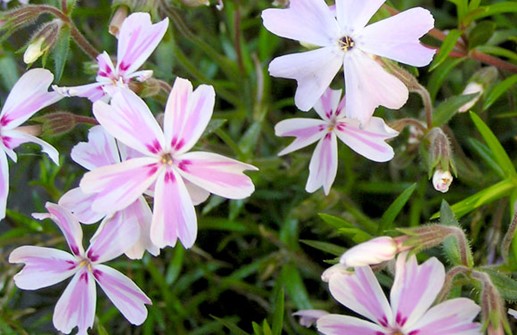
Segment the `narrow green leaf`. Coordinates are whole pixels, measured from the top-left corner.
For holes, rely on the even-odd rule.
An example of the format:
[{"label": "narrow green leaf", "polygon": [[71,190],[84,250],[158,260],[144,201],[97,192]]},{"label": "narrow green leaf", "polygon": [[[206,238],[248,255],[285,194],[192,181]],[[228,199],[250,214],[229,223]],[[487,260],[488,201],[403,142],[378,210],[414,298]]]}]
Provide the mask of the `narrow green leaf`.
[{"label": "narrow green leaf", "polygon": [[477,23],[475,27],[471,30],[468,36],[468,45],[469,49],[472,49],[487,42],[492,36],[495,30],[496,26],[495,22],[489,21],[484,21]]},{"label": "narrow green leaf", "polygon": [[504,57],[509,59],[513,61],[517,61],[517,53],[515,52],[501,47],[489,45],[481,45],[476,48],[476,50],[492,55],[499,57]]},{"label": "narrow green leaf", "polygon": [[213,318],[222,324],[228,329],[231,331],[231,334],[236,335],[250,335],[233,323],[222,318],[214,317],[216,316],[211,315],[212,319]]},{"label": "narrow green leaf", "polygon": [[0,71],[0,76],[2,80],[3,85],[6,91],[11,89],[17,81],[19,79],[19,75],[16,62],[13,57],[7,55],[0,57],[0,67],[3,71]]},{"label": "narrow green leaf", "polygon": [[355,228],[355,226],[351,223],[339,217],[338,217],[323,213],[319,213],[320,218],[326,223],[337,229],[344,228]]},{"label": "narrow green leaf", "polygon": [[441,103],[435,110],[433,114],[433,127],[439,127],[445,124],[458,112],[459,108],[473,99],[479,94],[475,93],[473,94],[454,96],[449,98]]},{"label": "narrow green leaf", "polygon": [[468,7],[468,0],[448,0],[451,2],[455,4],[456,5],[458,18],[460,22],[467,13]]},{"label": "narrow green leaf", "polygon": [[63,73],[65,65],[67,62],[68,55],[70,43],[70,29],[68,25],[64,25],[60,30],[58,39],[53,49],[54,71],[54,81],[59,82]]},{"label": "narrow green leaf", "polygon": [[484,17],[491,16],[497,14],[506,13],[517,12],[517,2],[506,1],[498,3],[488,6],[479,7],[479,9],[483,9],[483,11],[478,11],[473,17],[474,20]]},{"label": "narrow green leaf", "polygon": [[497,138],[486,124],[476,114],[471,112],[470,115],[476,127],[481,134],[483,138],[492,152],[497,162],[501,167],[507,177],[515,177],[517,174],[511,160]]},{"label": "narrow green leaf", "polygon": [[257,323],[254,321],[253,320],[252,325],[254,333],[254,335],[263,335],[262,327]]},{"label": "narrow green leaf", "polygon": [[450,53],[454,48],[458,39],[461,35],[460,31],[456,29],[452,29],[447,35],[440,48],[438,53],[431,64],[429,70],[432,71],[445,61]]},{"label": "narrow green leaf", "polygon": [[456,59],[446,59],[442,64],[438,66],[436,70],[432,72],[429,82],[427,86],[432,100],[434,101],[439,90],[443,85],[445,81],[449,76],[450,72],[467,58],[458,58]]},{"label": "narrow green leaf", "polygon": [[459,224],[455,216],[454,217],[454,213],[448,203],[444,200],[442,200],[440,210],[440,223],[444,225],[460,226],[459,225]]},{"label": "narrow green leaf", "polygon": [[287,293],[294,305],[294,309],[308,309],[312,308],[308,294],[305,286],[299,272],[297,268],[293,263],[289,262],[282,267],[281,275],[281,279]]},{"label": "narrow green leaf", "polygon": [[489,108],[506,92],[515,85],[517,84],[517,74],[509,77],[497,84],[487,93],[483,106],[483,110],[487,110]]},{"label": "narrow green leaf", "polygon": [[284,301],[285,295],[284,290],[282,287],[278,292],[275,301],[273,313],[272,328],[272,334],[275,335],[281,335],[282,333],[284,318]]},{"label": "narrow green leaf", "polygon": [[488,166],[502,178],[505,178],[505,174],[500,165],[496,161],[492,153],[488,147],[479,141],[473,138],[467,138],[467,142],[470,146],[483,160]]},{"label": "narrow green leaf", "polygon": [[265,320],[264,318],[263,323],[263,327],[262,325],[263,333],[265,335],[273,335],[272,332],[271,328],[266,318]]},{"label": "narrow green leaf", "polygon": [[[511,179],[506,179],[487,188],[451,206],[451,208],[457,218],[460,218],[477,208],[509,195],[516,187],[515,183]],[[439,218],[440,214],[436,213],[430,218],[433,219]]]},{"label": "narrow green leaf", "polygon": [[303,243],[314,248],[333,255],[335,256],[339,256],[343,254],[344,253],[346,249],[344,248],[331,243],[322,241],[306,240],[301,240],[299,241]]},{"label": "narrow green leaf", "polygon": [[399,195],[383,214],[378,230],[378,233],[381,234],[386,230],[391,229],[393,225],[395,219],[402,209],[404,207],[411,197],[416,188],[417,184],[414,183]]}]

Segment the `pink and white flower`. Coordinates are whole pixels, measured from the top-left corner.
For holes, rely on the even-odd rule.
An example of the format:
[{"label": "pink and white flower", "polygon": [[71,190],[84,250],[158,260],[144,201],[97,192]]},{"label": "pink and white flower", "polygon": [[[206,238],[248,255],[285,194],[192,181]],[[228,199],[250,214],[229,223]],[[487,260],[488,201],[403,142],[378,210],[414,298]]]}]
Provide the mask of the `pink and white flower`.
[{"label": "pink and white flower", "polygon": [[348,267],[357,267],[377,264],[394,259],[397,254],[400,250],[401,246],[398,241],[388,236],[380,236],[359,244],[347,250],[340,258],[340,263]]},{"label": "pink and white flower", "polygon": [[295,96],[295,103],[299,109],[306,111],[313,107],[317,100],[322,95],[342,66],[344,70],[347,101],[346,112],[348,117],[357,119],[363,123],[368,121],[377,106],[381,105],[393,109],[398,109],[404,105],[408,97],[408,89],[399,79],[385,71],[373,58],[379,56],[415,66],[424,66],[430,63],[435,51],[421,45],[419,39],[433,27],[435,21],[429,11],[422,8],[413,8],[386,19],[367,25],[368,22],[386,0],[335,0],[335,12],[328,7],[324,0],[291,0],[289,8],[283,9],[267,9],[262,14],[264,25],[267,29],[276,35],[319,47],[310,51],[278,57],[270,63],[269,71],[272,76],[297,80],[298,86]]},{"label": "pink and white flower", "polygon": [[41,146],[43,152],[47,153],[54,163],[59,164],[58,153],[56,149],[44,141],[34,136],[34,131],[32,126],[20,126],[38,111],[60,100],[62,98],[59,94],[47,91],[52,82],[54,77],[50,71],[43,69],[33,69],[26,72],[17,82],[12,89],[4,105],[0,114],[0,136],[1,140],[0,161],[0,219],[4,219],[6,212],[6,205],[9,188],[9,176],[7,155],[15,162],[17,161],[17,156],[13,149],[24,143],[31,142]]},{"label": "pink and white flower", "polygon": [[92,206],[95,211],[102,212],[120,210],[128,206],[150,188],[154,186],[154,204],[151,228],[151,240],[157,247],[174,246],[178,238],[187,249],[193,245],[197,234],[197,221],[194,204],[204,200],[210,192],[230,199],[241,199],[249,196],[254,190],[254,186],[250,178],[243,173],[244,170],[256,170],[255,167],[217,154],[199,151],[189,152],[202,134],[211,117],[215,101],[215,93],[212,86],[201,85],[194,92],[190,81],[177,77],[165,108],[164,121],[164,129],[162,130],[144,101],[131,91],[123,90],[114,95],[110,105],[98,100],[93,106],[94,115],[107,132],[129,147],[141,153],[141,157],[133,158],[114,165],[101,167],[85,174],[79,186],[86,193],[97,193]]},{"label": "pink and white flower", "polygon": [[[125,252],[130,259],[141,259],[146,249],[153,255],[159,255],[159,249],[154,245],[150,239],[150,228],[152,213],[148,205],[143,196],[140,197],[127,207],[119,211],[109,211],[104,213],[92,211],[92,204],[97,194],[86,194],[78,187],[70,190],[61,197],[58,203],[72,212],[82,223],[89,224],[97,222],[106,216],[109,218],[103,222],[106,224],[117,224],[118,219],[128,225],[137,225],[136,231],[138,238],[133,246]],[[105,131],[102,126],[95,126],[90,129],[88,137],[88,142],[82,142],[78,144],[72,149],[71,156],[74,161],[89,170],[105,166],[116,164],[135,156],[142,156],[138,153],[134,153],[122,143],[117,143],[114,138]],[[117,233],[116,238],[126,240],[126,236]]]},{"label": "pink and white flower", "polygon": [[106,97],[108,100],[119,88],[127,88],[130,81],[134,79],[140,82],[142,82],[152,77],[153,71],[149,70],[137,71],[149,57],[162,39],[168,28],[168,20],[167,18],[156,24],[152,24],[149,13],[133,13],[125,19],[121,26],[118,38],[117,63],[115,67],[107,51],[100,54],[97,59],[99,69],[97,73],[96,83],[73,87],[54,87],[55,90],[66,96],[74,96],[85,97],[89,99],[93,102]]},{"label": "pink and white flower", "polygon": [[472,321],[482,309],[471,300],[466,298],[455,298],[432,306],[444,283],[445,277],[444,266],[434,256],[419,266],[414,255],[406,261],[406,253],[402,253],[397,259],[395,279],[392,287],[390,296],[391,306],[385,296],[379,283],[370,267],[356,267],[354,273],[348,274],[337,272],[331,277],[329,283],[330,291],[334,298],[351,310],[367,318],[369,321],[355,317],[332,314],[320,317],[317,321],[317,327],[320,332],[326,335],[340,335],[345,334],[370,335],[481,335],[481,325]]},{"label": "pink and white flower", "polygon": [[[118,224],[106,226],[96,234],[89,248],[85,251],[82,244],[83,235],[80,224],[76,218],[61,206],[47,202],[46,207],[50,214],[34,214],[35,218],[42,219],[51,218],[58,226],[64,235],[72,254],[57,249],[35,246],[23,246],[16,249],[10,254],[9,263],[24,263],[25,267],[14,277],[15,284],[21,289],[33,290],[53,285],[73,276],[55,307],[53,318],[54,326],[60,331],[68,335],[77,325],[79,334],[87,334],[87,330],[93,326],[95,314],[96,300],[96,281],[108,297],[130,323],[137,325],[142,324],[148,315],[144,304],[151,304],[151,300],[127,277],[120,272],[114,269],[102,264],[121,255],[136,238],[133,231],[134,225],[125,225],[120,220]],[[127,244],[113,238],[117,234],[124,234],[127,238]]]},{"label": "pink and white flower", "polygon": [[303,118],[298,118],[281,121],[275,127],[276,136],[293,136],[297,138],[278,155],[284,155],[319,141],[311,159],[309,167],[310,172],[306,187],[307,192],[314,192],[322,186],[326,195],[328,194],[337,174],[338,161],[337,138],[346,144],[353,150],[371,160],[378,162],[384,162],[393,158],[394,154],[393,149],[384,141],[399,135],[396,131],[388,127],[381,118],[373,117],[368,124],[361,126],[360,122],[347,117],[345,111],[345,96],[340,102],[341,90],[333,90],[328,88],[315,105],[314,109],[323,120]]}]

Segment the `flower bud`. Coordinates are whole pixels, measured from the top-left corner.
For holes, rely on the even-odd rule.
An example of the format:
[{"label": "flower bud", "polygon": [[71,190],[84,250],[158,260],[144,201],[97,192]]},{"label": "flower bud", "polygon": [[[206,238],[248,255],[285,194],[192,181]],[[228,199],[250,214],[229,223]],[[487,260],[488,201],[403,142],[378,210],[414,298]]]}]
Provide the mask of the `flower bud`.
[{"label": "flower bud", "polygon": [[451,184],[453,180],[453,177],[449,171],[444,171],[440,169],[436,169],[433,176],[432,180],[435,190],[445,193],[448,191]]},{"label": "flower bud", "polygon": [[458,112],[465,112],[469,110],[474,106],[481,96],[481,95],[483,91],[483,87],[480,83],[474,82],[470,82],[465,88],[463,92],[462,91],[462,95],[477,94],[477,95],[458,109]]},{"label": "flower bud", "polygon": [[468,102],[458,109],[458,112],[465,112],[469,110],[474,106],[488,86],[493,83],[496,79],[498,75],[497,67],[489,66],[481,69],[474,73],[469,82],[462,93],[463,95],[474,94],[478,93]]},{"label": "flower bud", "polygon": [[378,264],[382,262],[390,260],[395,257],[399,250],[397,242],[393,238],[386,236],[381,236],[355,246],[346,251],[340,258],[340,263],[347,267],[357,267]]},{"label": "flower bud", "polygon": [[322,310],[301,310],[292,314],[294,316],[298,316],[300,317],[299,321],[300,325],[301,325],[308,328],[309,327],[316,323],[319,318],[325,315],[330,314],[326,311]]},{"label": "flower bud", "polygon": [[30,64],[34,62],[41,56],[54,46],[57,41],[59,36],[60,30],[63,24],[63,21],[59,19],[55,19],[42,25],[39,30],[35,33],[27,47],[23,57],[26,64]]},{"label": "flower bud", "polygon": [[118,37],[119,32],[122,25],[122,24],[128,15],[129,10],[127,6],[119,6],[115,11],[110,21],[108,30],[110,34],[116,37]]}]

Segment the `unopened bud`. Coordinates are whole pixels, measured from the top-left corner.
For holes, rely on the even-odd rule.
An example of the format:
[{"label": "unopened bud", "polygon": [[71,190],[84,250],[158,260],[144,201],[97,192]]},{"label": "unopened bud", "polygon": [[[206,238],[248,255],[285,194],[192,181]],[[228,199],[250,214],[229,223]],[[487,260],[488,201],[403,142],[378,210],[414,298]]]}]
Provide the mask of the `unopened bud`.
[{"label": "unopened bud", "polygon": [[433,175],[433,179],[432,180],[435,190],[445,193],[448,191],[451,184],[453,180],[453,177],[449,171],[444,171],[440,169],[436,169]]},{"label": "unopened bud", "polygon": [[122,24],[128,15],[129,10],[127,6],[119,6],[115,11],[111,19],[108,30],[110,34],[116,37],[118,37],[119,32]]},{"label": "unopened bud", "polygon": [[462,95],[477,94],[477,95],[473,97],[470,101],[465,104],[458,109],[458,112],[465,112],[469,110],[474,106],[481,96],[481,95],[483,91],[483,87],[480,83],[474,82],[470,82],[465,88],[463,92],[462,91]]},{"label": "unopened bud", "polygon": [[76,119],[74,114],[68,112],[62,111],[46,114],[34,118],[35,121],[42,123],[42,128],[44,133],[49,136],[54,136],[61,135],[65,134],[74,129],[77,124]]},{"label": "unopened bud", "polygon": [[474,106],[488,86],[492,84],[497,78],[498,74],[498,69],[492,66],[482,68],[474,73],[470,79],[469,82],[462,93],[463,95],[476,94],[470,101],[458,109],[459,112],[466,112]]},{"label": "unopened bud", "polygon": [[63,21],[59,19],[55,19],[42,25],[39,30],[35,33],[24,54],[24,61],[26,64],[30,64],[34,62],[41,56],[54,46],[57,41],[59,36],[60,30],[63,24]]},{"label": "unopened bud", "polygon": [[299,321],[300,325],[304,326],[305,327],[310,327],[317,322],[318,319],[325,315],[330,314],[326,311],[322,310],[301,310],[292,314],[294,316],[298,316],[300,317]]},{"label": "unopened bud", "polygon": [[321,276],[322,281],[327,282],[329,282],[330,278],[337,273],[348,274],[352,274],[353,272],[348,270],[348,268],[342,264],[339,263],[332,266],[324,271]]},{"label": "unopened bud", "polygon": [[340,263],[348,267],[355,267],[372,265],[393,259],[399,251],[398,244],[393,238],[386,236],[381,236],[355,246],[346,251],[340,258]]}]

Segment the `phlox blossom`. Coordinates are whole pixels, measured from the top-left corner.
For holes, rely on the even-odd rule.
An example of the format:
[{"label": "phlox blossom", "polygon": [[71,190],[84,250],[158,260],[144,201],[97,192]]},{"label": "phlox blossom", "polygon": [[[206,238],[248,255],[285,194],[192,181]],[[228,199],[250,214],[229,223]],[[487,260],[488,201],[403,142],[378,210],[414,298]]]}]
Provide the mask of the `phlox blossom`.
[{"label": "phlox blossom", "polygon": [[[76,218],[64,208],[56,204],[46,203],[49,214],[34,214],[35,218],[42,219],[50,218],[57,224],[64,235],[72,254],[57,249],[35,246],[23,246],[16,249],[10,254],[9,263],[24,263],[25,267],[14,277],[15,285],[22,289],[33,290],[53,285],[73,276],[71,280],[56,305],[53,316],[53,325],[60,331],[68,335],[77,326],[79,335],[87,334],[87,330],[93,326],[96,306],[96,281],[108,297],[130,323],[137,325],[142,324],[147,317],[147,310],[144,304],[151,304],[150,299],[126,276],[114,269],[102,264],[121,255],[125,250],[136,238],[133,231],[134,226],[121,223],[108,226],[97,232],[92,240],[89,248],[85,251],[82,244],[83,233],[80,224]],[[113,238],[116,234],[124,234],[127,239],[127,244]]]},{"label": "phlox blossom", "polygon": [[49,156],[54,163],[58,164],[58,153],[55,148],[33,135],[33,127],[29,126],[20,126],[38,111],[60,100],[62,97],[55,92],[48,92],[48,89],[52,82],[54,77],[50,71],[43,69],[33,69],[26,72],[16,83],[9,94],[0,114],[0,136],[1,140],[0,161],[0,219],[5,218],[7,197],[9,189],[9,176],[7,155],[15,162],[17,161],[17,156],[13,149],[24,143],[31,142],[41,146],[42,150]]},{"label": "phlox blossom", "polygon": [[210,192],[230,199],[241,199],[249,196],[254,190],[254,186],[250,178],[243,173],[244,170],[257,170],[253,166],[213,153],[197,151],[189,152],[203,133],[211,117],[215,101],[215,93],[212,86],[201,85],[195,91],[187,79],[177,78],[174,84],[165,109],[162,129],[143,100],[130,90],[121,90],[113,96],[110,105],[102,101],[95,102],[93,106],[94,115],[107,132],[124,144],[143,155],[117,164],[97,168],[85,174],[80,184],[83,193],[97,193],[92,206],[93,210],[100,212],[121,210],[132,203],[145,192],[152,188],[154,199],[153,215],[151,225],[151,240],[157,247],[174,246],[178,238],[186,248],[192,247],[197,235],[197,220],[194,207],[195,199],[205,199]]},{"label": "phlox blossom", "polygon": [[267,9],[262,14],[264,26],[274,34],[318,47],[310,51],[282,56],[275,59],[269,64],[269,71],[272,76],[297,80],[298,86],[295,96],[295,103],[299,109],[306,111],[313,107],[343,65],[347,100],[346,112],[348,117],[357,119],[364,123],[368,121],[377,106],[381,105],[393,109],[399,109],[408,99],[408,89],[399,79],[384,70],[381,65],[374,60],[372,56],[379,56],[415,66],[423,66],[429,64],[435,51],[421,45],[418,39],[433,27],[435,21],[429,11],[422,8],[413,8],[386,19],[367,25],[369,20],[386,0],[335,0],[335,8],[329,8],[324,0],[291,0],[288,9]]},{"label": "phlox blossom", "polygon": [[363,126],[356,120],[347,117],[345,111],[345,96],[340,102],[341,90],[333,90],[328,88],[315,105],[314,109],[321,118],[321,120],[305,118],[297,118],[281,121],[275,127],[276,136],[293,136],[297,138],[278,155],[284,155],[309,145],[318,141],[310,162],[309,169],[310,173],[306,186],[307,192],[314,192],[322,186],[326,195],[328,194],[337,174],[338,161],[337,138],[349,146],[353,150],[371,160],[378,162],[383,162],[392,159],[394,155],[393,149],[384,140],[397,136],[398,132],[388,127],[381,118],[373,117],[370,122]]},{"label": "phlox blossom", "polygon": [[66,96],[74,96],[85,97],[89,99],[93,102],[103,98],[109,99],[119,88],[127,88],[129,83],[133,79],[142,82],[152,77],[153,71],[149,70],[137,71],[148,58],[160,42],[167,30],[168,24],[167,18],[156,24],[152,24],[149,13],[133,13],[126,18],[122,24],[118,38],[117,63],[115,67],[109,55],[105,51],[97,57],[98,69],[96,83],[73,87],[54,87],[58,92]]},{"label": "phlox blossom", "polygon": [[391,306],[386,298],[370,266],[356,267],[353,273],[338,271],[329,278],[329,286],[331,294],[343,305],[360,315],[366,317],[369,321],[350,316],[331,314],[320,317],[317,321],[317,328],[322,334],[329,335],[356,334],[354,335],[481,335],[481,328],[479,324],[472,321],[482,309],[468,298],[456,298],[432,305],[444,284],[445,276],[444,266],[434,256],[419,266],[414,255],[407,260],[407,253],[401,253],[397,260],[395,277],[390,296]]},{"label": "phlox blossom", "polygon": [[[152,213],[145,199],[142,195],[127,207],[119,211],[102,213],[96,212],[92,210],[92,204],[95,199],[96,194],[86,194],[78,187],[67,191],[60,199],[58,204],[68,209],[84,224],[91,224],[97,222],[106,216],[109,218],[103,222],[106,224],[119,224],[114,221],[121,221],[127,225],[136,225],[135,230],[138,238],[133,246],[126,251],[126,255],[130,258],[135,259],[141,259],[146,249],[155,256],[159,253],[159,249],[154,245],[150,239],[150,228]],[[90,129],[88,137],[88,142],[81,142],[74,147],[71,152],[71,158],[77,163],[89,170],[104,166],[116,164],[133,157],[141,156],[141,154],[127,147],[122,143],[118,142],[104,130],[102,126],[95,126]],[[121,234],[117,234],[116,238],[126,242],[126,236]]]}]

